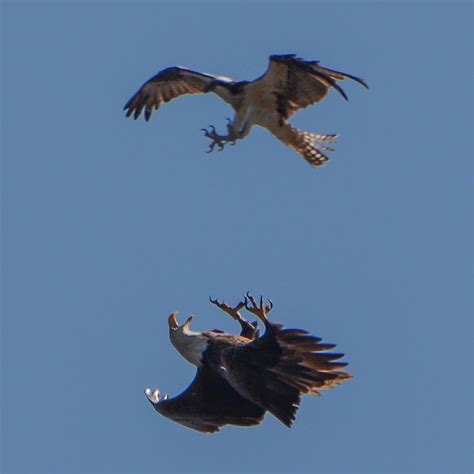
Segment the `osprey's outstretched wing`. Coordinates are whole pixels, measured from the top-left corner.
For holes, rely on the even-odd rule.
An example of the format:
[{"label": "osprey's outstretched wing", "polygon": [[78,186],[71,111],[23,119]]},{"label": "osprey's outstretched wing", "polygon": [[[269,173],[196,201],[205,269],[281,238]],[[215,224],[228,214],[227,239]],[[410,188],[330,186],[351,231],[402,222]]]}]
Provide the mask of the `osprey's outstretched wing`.
[{"label": "osprey's outstretched wing", "polygon": [[344,90],[337,84],[337,80],[351,79],[368,88],[367,84],[361,79],[352,75],[329,69],[320,65],[318,61],[306,61],[293,54],[271,56],[268,70],[258,79],[262,87],[271,90],[277,99],[277,109],[279,113],[285,120],[299,110],[322,100],[327,94],[331,87],[335,89],[347,100]]},{"label": "osprey's outstretched wing", "polygon": [[324,352],[334,348],[336,345],[322,343],[319,337],[309,335],[307,331],[299,329],[285,329],[280,325],[267,322],[265,335],[246,344],[223,350],[222,358],[226,372],[226,377],[234,388],[245,397],[269,411],[287,426],[291,426],[300,402],[301,395],[319,395],[319,390],[330,388],[348,379],[352,376],[341,370],[348,364],[336,361],[345,355],[340,353]]},{"label": "osprey's outstretched wing", "polygon": [[233,83],[231,79],[207,74],[194,71],[180,67],[171,67],[161,71],[146,82],[139,89],[130,99],[124,107],[127,118],[133,114],[134,119],[138,118],[143,110],[146,122],[150,119],[152,111],[159,108],[160,105],[182,95],[191,94],[199,94],[208,92],[207,87],[215,81]]},{"label": "osprey's outstretched wing", "polygon": [[243,426],[251,426],[259,424],[263,418],[265,410],[246,399],[233,389],[231,385],[208,367],[204,367],[197,370],[196,376],[190,386],[182,394],[170,399],[159,398],[158,390],[152,391],[148,388],[145,393],[156,410],[164,416],[180,424],[198,431],[210,433],[218,431],[221,426],[228,424]]}]

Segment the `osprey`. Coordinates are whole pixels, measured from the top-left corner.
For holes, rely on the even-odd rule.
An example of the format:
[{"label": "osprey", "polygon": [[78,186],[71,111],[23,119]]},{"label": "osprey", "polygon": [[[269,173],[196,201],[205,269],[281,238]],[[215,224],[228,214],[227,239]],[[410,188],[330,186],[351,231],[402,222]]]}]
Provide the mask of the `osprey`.
[{"label": "osprey", "polygon": [[182,95],[213,92],[230,105],[236,112],[233,120],[228,119],[227,135],[219,135],[211,124],[209,130],[203,129],[205,136],[212,140],[208,153],[217,145],[219,150],[223,149],[225,144],[233,144],[247,135],[254,124],[265,128],[280,140],[298,153],[309,163],[314,166],[320,166],[329,159],[321,150],[335,151],[326,144],[333,142],[338,135],[332,134],[315,134],[299,130],[288,123],[288,119],[299,110],[322,100],[332,87],[348,101],[345,91],[338,85],[337,81],[349,78],[368,88],[367,84],[360,78],[321,66],[318,61],[306,61],[291,54],[270,56],[270,62],[267,71],[254,81],[235,81],[229,78],[197,72],[181,67],[171,67],[163,70],[144,83],[125,105],[126,117],[133,116],[136,120],[144,110],[145,121],[149,120],[154,109],[158,109],[160,105]]},{"label": "osprey", "polygon": [[[335,345],[321,342],[321,338],[309,335],[307,331],[299,329],[284,329],[282,325],[270,322],[267,316],[273,307],[273,303],[266,304],[261,296],[259,303],[247,293],[245,300],[233,308],[217,300],[209,300],[241,324],[241,335],[235,335],[216,330],[205,332],[195,332],[190,329],[191,315],[183,325],[179,325],[174,312],[168,317],[170,340],[183,357],[198,368],[194,380],[184,392],[173,398],[161,396],[158,389],[145,388],[145,393],[155,410],[169,419],[200,432],[213,433],[226,424],[249,426],[260,424],[267,410],[289,428],[293,423],[302,395],[319,395],[319,390],[328,389],[350,378],[350,374],[341,370],[348,364],[336,361],[344,354],[325,351],[334,349]],[[244,307],[259,318],[265,326],[265,333],[260,337],[256,323],[250,323],[241,316],[240,311]]]}]

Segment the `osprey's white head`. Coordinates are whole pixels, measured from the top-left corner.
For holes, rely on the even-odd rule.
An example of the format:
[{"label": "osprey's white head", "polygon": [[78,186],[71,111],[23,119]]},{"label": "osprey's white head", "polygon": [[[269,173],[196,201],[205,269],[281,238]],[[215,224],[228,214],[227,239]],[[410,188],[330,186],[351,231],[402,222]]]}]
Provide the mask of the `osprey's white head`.
[{"label": "osprey's white head", "polygon": [[201,367],[202,356],[207,348],[209,341],[207,336],[199,332],[192,331],[189,326],[192,320],[192,316],[188,317],[183,325],[180,326],[176,318],[176,313],[174,312],[168,317],[169,333],[171,342],[181,355],[192,364]]}]

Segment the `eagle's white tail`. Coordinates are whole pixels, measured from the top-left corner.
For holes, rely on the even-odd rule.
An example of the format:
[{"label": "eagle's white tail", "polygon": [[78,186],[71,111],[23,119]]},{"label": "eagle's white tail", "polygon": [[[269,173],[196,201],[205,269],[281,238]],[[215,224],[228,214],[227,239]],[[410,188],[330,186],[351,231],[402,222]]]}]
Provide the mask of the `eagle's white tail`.
[{"label": "eagle's white tail", "polygon": [[333,142],[338,136],[334,134],[315,134],[300,130],[285,122],[281,127],[276,127],[271,130],[272,133],[284,143],[293,149],[303,157],[307,162],[313,166],[320,166],[330,159],[319,149],[320,148],[330,151],[334,151],[333,149],[322,144],[323,143]]}]

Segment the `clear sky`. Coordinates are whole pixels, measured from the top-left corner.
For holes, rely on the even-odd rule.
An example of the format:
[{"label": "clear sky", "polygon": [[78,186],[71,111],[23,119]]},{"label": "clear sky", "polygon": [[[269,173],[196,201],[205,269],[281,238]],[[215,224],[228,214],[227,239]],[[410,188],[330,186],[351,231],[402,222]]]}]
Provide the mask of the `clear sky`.
[{"label": "clear sky", "polygon": [[[472,332],[470,286],[471,253],[472,59],[472,4],[468,2],[120,2],[3,2],[3,238],[2,409],[3,468],[5,472],[158,472],[470,472],[472,468]],[[156,413],[143,395],[144,386],[155,386],[174,396],[189,385],[195,370],[169,344],[166,317],[173,310],[195,314],[194,329],[238,328],[207,301],[208,295],[236,303],[246,290],[274,299],[273,320],[310,330],[344,351],[355,379],[318,398],[304,398],[296,423],[290,431],[269,415],[257,429],[227,428],[215,435],[203,435],[173,423]],[[323,103],[298,113],[292,123],[311,132],[341,133],[336,152],[326,167],[314,169],[263,129],[255,128],[246,139],[220,153],[206,154],[208,142],[199,129],[213,123],[222,132],[231,109],[214,96],[185,97],[162,107],[149,123],[125,119],[122,105],[145,80],[164,67],[177,64],[238,79],[254,79],[266,69],[269,54],[291,52],[367,79],[369,92],[355,83],[344,83],[349,103],[333,91]]]}]

